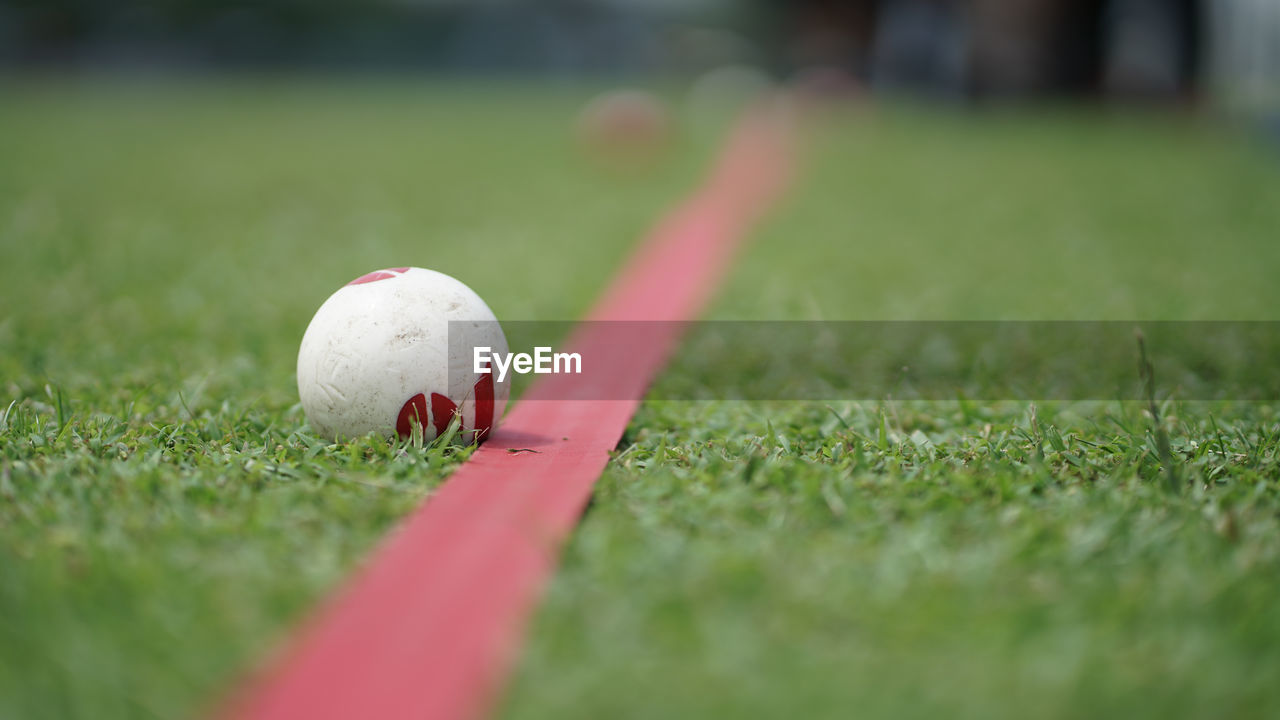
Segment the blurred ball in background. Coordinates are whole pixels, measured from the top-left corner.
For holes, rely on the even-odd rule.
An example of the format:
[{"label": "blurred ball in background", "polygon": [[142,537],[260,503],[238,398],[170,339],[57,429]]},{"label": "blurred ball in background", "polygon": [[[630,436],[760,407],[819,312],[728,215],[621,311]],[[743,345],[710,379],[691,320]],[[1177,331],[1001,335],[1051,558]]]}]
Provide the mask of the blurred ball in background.
[{"label": "blurred ball in background", "polygon": [[619,89],[606,92],[590,100],[580,113],[576,125],[577,142],[591,160],[609,168],[621,170],[637,170],[653,165],[670,148],[673,138],[672,120],[666,104],[651,92],[637,89]]},{"label": "blurred ball in background", "polygon": [[867,103],[870,99],[866,85],[852,73],[843,68],[835,66],[810,66],[799,71],[792,78],[789,85],[795,99],[804,107],[826,107],[839,105],[843,106]]}]

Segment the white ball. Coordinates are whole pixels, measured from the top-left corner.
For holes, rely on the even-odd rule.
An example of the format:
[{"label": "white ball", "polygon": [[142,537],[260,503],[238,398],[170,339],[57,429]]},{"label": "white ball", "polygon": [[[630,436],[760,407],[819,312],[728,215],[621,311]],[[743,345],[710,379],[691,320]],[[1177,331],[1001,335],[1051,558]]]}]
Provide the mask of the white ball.
[{"label": "white ball", "polygon": [[662,150],[671,138],[672,128],[665,104],[654,94],[642,90],[627,89],[612,91],[596,96],[581,110],[577,123],[577,133],[580,143],[592,154],[604,160],[639,160],[649,157]]},{"label": "white ball", "polygon": [[509,396],[509,382],[497,383],[495,375],[474,372],[473,347],[488,346],[495,353],[508,353],[507,342],[494,314],[477,294],[457,279],[428,269],[412,267],[381,270],[357,278],[331,295],[313,317],[302,339],[297,365],[298,390],[307,419],[318,434],[336,439],[348,439],[375,432],[388,436],[408,436],[419,426],[425,440],[431,440],[446,429],[455,413],[460,413],[464,440],[483,440],[495,430]]}]

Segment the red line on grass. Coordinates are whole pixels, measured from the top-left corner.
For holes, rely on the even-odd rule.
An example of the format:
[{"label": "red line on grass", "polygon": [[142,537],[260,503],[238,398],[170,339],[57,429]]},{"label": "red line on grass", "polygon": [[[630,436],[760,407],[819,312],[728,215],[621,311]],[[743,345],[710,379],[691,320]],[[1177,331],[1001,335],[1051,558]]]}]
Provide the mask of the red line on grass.
[{"label": "red line on grass", "polygon": [[[571,530],[645,390],[677,345],[680,323],[641,323],[650,337],[622,348],[589,324],[580,326],[565,345],[610,372],[592,376],[599,387],[584,389],[584,397],[635,398],[626,400],[565,400],[549,380],[532,386],[495,433],[429,500],[389,535],[361,571],[304,626],[282,656],[236,697],[222,716],[236,719],[477,718],[491,707],[540,590],[554,567],[560,545]],[[589,315],[590,320],[681,321],[695,319],[708,300],[748,227],[781,190],[789,175],[791,155],[786,119],[777,107],[749,111],[731,132],[705,184],[654,229]]]}]

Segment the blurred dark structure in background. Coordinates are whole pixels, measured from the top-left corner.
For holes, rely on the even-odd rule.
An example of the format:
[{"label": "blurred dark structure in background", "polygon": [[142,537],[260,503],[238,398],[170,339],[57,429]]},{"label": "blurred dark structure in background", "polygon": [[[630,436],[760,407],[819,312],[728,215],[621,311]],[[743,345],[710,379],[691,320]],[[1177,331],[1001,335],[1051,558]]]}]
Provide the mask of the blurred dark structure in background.
[{"label": "blurred dark structure in background", "polygon": [[538,2],[490,0],[257,0],[250,2],[211,0],[0,0],[0,64],[11,66],[144,70],[241,69],[433,70],[446,72],[543,73],[566,72],[600,74],[649,71],[659,60],[659,29],[689,12],[661,8],[659,4],[573,0]]},{"label": "blurred dark structure in background", "polygon": [[1194,97],[1208,85],[1270,98],[1280,87],[1280,0],[703,0],[258,0],[250,3],[213,0],[0,0],[0,68],[127,70],[275,69],[422,70],[449,73],[531,74],[567,78],[649,74],[692,74],[727,64],[754,65],[783,78],[815,67],[839,70],[877,90],[965,98],[1073,95],[1170,100]]},{"label": "blurred dark structure in background", "polygon": [[1203,26],[1202,0],[794,0],[777,4],[793,29],[783,53],[793,65],[823,64],[847,68],[877,88],[911,89],[957,96],[1002,96],[1058,93],[1169,97],[1192,93],[1201,73]]}]

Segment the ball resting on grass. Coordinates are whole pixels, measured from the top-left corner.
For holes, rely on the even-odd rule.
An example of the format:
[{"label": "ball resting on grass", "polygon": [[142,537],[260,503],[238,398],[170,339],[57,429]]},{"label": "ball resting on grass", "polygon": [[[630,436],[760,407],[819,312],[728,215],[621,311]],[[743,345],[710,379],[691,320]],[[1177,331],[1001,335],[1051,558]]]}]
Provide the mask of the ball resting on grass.
[{"label": "ball resting on grass", "polygon": [[509,382],[498,383],[494,375],[474,372],[473,347],[486,347],[505,354],[509,348],[494,314],[474,291],[449,275],[422,268],[402,267],[371,272],[354,280],[331,295],[314,315],[302,339],[297,362],[298,392],[309,423],[317,434],[342,441],[375,432],[388,436],[410,437],[419,432],[427,442],[444,433],[456,415],[461,421],[460,438],[482,441],[495,430],[509,396]]},{"label": "ball resting on grass", "polygon": [[668,147],[672,138],[671,119],[665,104],[655,95],[644,90],[624,89],[607,92],[593,98],[580,112],[576,125],[577,140],[589,157],[602,166],[625,171],[640,169],[653,163]]}]

